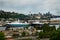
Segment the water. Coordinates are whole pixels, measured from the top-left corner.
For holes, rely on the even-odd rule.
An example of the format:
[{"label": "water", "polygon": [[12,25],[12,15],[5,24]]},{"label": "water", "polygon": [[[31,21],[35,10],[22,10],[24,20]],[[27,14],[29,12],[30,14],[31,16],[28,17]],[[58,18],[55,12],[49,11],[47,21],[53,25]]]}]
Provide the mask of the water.
[{"label": "water", "polygon": [[57,29],[58,29],[60,25],[49,25],[51,26],[55,26],[56,28]]},{"label": "water", "polygon": [[6,27],[0,27],[0,31],[2,31],[6,29]]}]

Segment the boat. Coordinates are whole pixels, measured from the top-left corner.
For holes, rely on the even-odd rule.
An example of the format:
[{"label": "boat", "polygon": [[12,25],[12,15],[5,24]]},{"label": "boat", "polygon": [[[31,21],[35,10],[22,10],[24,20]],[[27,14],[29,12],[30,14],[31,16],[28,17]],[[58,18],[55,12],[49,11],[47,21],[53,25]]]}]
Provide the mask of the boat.
[{"label": "boat", "polygon": [[31,23],[33,24],[44,24],[44,23],[37,21],[33,22]]},{"label": "boat", "polygon": [[7,24],[8,26],[13,27],[26,27],[30,26],[30,23],[25,22],[23,23],[19,21],[14,21],[16,22],[8,23]]},{"label": "boat", "polygon": [[40,27],[40,26],[44,25],[44,23],[37,21],[33,21],[35,22],[31,22],[33,23],[30,25],[35,27],[36,26]]}]

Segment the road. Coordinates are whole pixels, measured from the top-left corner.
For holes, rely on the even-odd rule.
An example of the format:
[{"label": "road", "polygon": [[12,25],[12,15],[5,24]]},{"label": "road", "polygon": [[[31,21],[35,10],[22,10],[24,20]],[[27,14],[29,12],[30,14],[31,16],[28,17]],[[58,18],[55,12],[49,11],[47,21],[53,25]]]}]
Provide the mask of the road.
[{"label": "road", "polygon": [[26,37],[20,37],[14,39],[17,40],[28,39],[36,40],[37,36],[30,36]]}]

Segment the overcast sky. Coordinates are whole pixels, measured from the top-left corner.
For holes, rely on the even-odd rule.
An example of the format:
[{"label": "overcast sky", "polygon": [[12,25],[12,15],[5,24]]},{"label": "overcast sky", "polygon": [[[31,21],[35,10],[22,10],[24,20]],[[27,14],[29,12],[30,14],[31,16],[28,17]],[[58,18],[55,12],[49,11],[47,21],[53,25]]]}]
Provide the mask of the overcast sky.
[{"label": "overcast sky", "polygon": [[20,13],[29,14],[29,10],[30,11],[33,13],[39,13],[37,12],[45,13],[49,11],[53,14],[55,14],[60,15],[60,0],[0,0],[0,11],[1,9],[7,11],[12,11]]}]

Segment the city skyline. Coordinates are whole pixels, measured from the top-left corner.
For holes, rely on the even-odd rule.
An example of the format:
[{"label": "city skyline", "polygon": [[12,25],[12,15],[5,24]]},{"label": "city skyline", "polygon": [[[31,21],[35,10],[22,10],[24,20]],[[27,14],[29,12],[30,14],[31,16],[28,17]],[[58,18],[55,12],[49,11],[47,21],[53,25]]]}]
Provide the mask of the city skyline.
[{"label": "city skyline", "polygon": [[25,14],[29,14],[29,10],[30,11],[33,13],[39,13],[37,12],[45,13],[49,11],[53,14],[58,15],[60,15],[60,0],[0,0],[0,9],[6,11],[12,11]]}]

